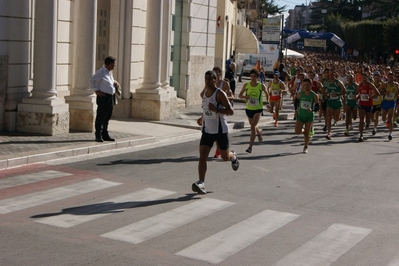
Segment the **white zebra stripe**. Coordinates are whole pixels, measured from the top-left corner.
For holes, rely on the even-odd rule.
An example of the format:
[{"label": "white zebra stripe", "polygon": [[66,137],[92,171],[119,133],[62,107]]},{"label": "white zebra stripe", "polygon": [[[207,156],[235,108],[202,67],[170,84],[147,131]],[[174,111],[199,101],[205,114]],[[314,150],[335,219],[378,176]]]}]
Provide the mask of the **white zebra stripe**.
[{"label": "white zebra stripe", "polygon": [[294,251],[273,265],[276,266],[287,266],[285,265],[295,266],[304,265],[309,266],[330,265],[364,238],[373,230],[370,229],[351,226],[343,224],[334,224],[325,231],[321,233]]},{"label": "white zebra stripe", "polygon": [[99,179],[90,180],[66,186],[33,193],[29,194],[6,199],[0,201],[0,214],[4,214],[48,203],[72,197],[91,192],[115,186],[122,184],[120,183]]},{"label": "white zebra stripe", "polygon": [[399,255],[398,255],[394,258],[393,258],[387,266],[399,266]]},{"label": "white zebra stripe", "polygon": [[181,251],[176,253],[178,255],[199,260],[201,260],[216,264],[221,262],[236,253],[252,244],[261,238],[275,231],[283,226],[299,217],[299,215],[271,210],[266,210],[249,218],[220,232],[197,243]]},{"label": "white zebra stripe", "polygon": [[61,213],[49,217],[37,219],[36,222],[37,222],[63,228],[68,228],[93,220],[106,216],[114,212],[135,207],[139,205],[144,204],[150,201],[165,197],[177,193],[175,192],[151,188],[147,188],[142,190],[127,194],[94,204],[90,205],[66,209]]},{"label": "white zebra stripe", "polygon": [[137,244],[162,234],[201,218],[233,205],[234,203],[213,199],[205,198],[172,210],[129,225],[101,235],[103,237],[116,240]]},{"label": "white zebra stripe", "polygon": [[70,176],[73,174],[61,172],[57,171],[50,170],[34,173],[22,175],[17,176],[0,180],[0,189],[23,185],[37,182],[56,178],[68,176]]}]

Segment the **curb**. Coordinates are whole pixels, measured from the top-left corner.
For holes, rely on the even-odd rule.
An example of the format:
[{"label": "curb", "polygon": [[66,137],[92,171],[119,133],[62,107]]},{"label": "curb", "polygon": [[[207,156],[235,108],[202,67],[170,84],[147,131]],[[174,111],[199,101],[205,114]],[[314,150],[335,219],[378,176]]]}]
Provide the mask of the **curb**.
[{"label": "curb", "polygon": [[131,148],[139,145],[152,143],[157,141],[155,137],[146,137],[138,139],[118,141],[111,143],[93,145],[85,147],[81,147],[45,153],[40,154],[36,154],[24,156],[2,160],[0,160],[0,170],[31,164],[44,162],[47,161],[63,159],[71,157],[94,154],[106,151],[110,151],[115,150],[126,148]]}]

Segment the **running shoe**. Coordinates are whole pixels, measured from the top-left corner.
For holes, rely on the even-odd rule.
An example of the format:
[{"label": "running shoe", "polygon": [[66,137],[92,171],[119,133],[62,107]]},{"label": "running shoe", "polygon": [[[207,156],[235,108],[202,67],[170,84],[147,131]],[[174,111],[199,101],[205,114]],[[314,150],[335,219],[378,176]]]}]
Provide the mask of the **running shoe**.
[{"label": "running shoe", "polygon": [[392,140],[392,135],[390,133],[388,136],[388,140]]},{"label": "running shoe", "polygon": [[368,130],[369,128],[369,124],[366,124],[366,125],[365,129]]},{"label": "running shoe", "polygon": [[277,127],[278,125],[278,121],[275,121],[274,123],[274,127]]},{"label": "running shoe", "polygon": [[217,148],[214,155],[214,158],[221,158],[221,155],[219,150]]},{"label": "running shoe", "polygon": [[252,148],[250,145],[246,150],[247,153],[251,153],[252,152]]},{"label": "running shoe", "polygon": [[192,184],[192,190],[193,192],[197,192],[199,194],[206,194],[206,192],[204,182],[200,181],[198,181]]},{"label": "running shoe", "polygon": [[359,142],[363,142],[364,140],[363,135],[360,135],[359,140]]},{"label": "running shoe", "polygon": [[303,153],[307,154],[308,153],[308,149],[307,146],[304,146],[303,151]]},{"label": "running shoe", "polygon": [[372,131],[372,135],[376,135],[376,130],[375,127]]},{"label": "running shoe", "polygon": [[349,136],[349,130],[347,128],[344,132],[345,137],[346,136]]},{"label": "running shoe", "polygon": [[336,120],[335,122],[334,120],[333,126],[336,126],[337,124]]},{"label": "running shoe", "polygon": [[325,136],[326,139],[331,140],[331,134],[330,133]]},{"label": "running shoe", "polygon": [[232,167],[234,171],[238,171],[237,170],[239,167],[239,162],[238,157],[234,151],[232,151],[232,152],[234,156],[236,158],[231,161]]},{"label": "running shoe", "polygon": [[386,127],[389,128],[389,122],[386,122]]},{"label": "running shoe", "polygon": [[327,128],[327,126],[324,126],[323,129],[324,132],[326,132]]},{"label": "running shoe", "polygon": [[260,131],[257,135],[259,143],[260,142],[264,141],[263,140],[262,134],[262,130],[260,130]]},{"label": "running shoe", "polygon": [[309,133],[309,137],[312,138],[314,134],[314,129],[315,128],[311,127]]}]

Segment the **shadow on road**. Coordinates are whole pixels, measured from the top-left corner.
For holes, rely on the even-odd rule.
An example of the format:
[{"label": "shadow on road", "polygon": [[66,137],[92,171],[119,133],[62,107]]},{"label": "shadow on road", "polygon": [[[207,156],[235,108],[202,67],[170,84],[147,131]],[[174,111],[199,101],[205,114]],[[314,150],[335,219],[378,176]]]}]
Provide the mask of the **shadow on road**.
[{"label": "shadow on road", "polygon": [[141,207],[146,207],[155,205],[166,204],[174,202],[182,202],[186,201],[197,200],[201,198],[193,198],[199,194],[195,193],[191,193],[184,196],[176,198],[165,199],[150,201],[145,201],[117,202],[119,203],[111,202],[105,202],[86,205],[75,207],[66,208],[59,212],[53,213],[49,213],[39,214],[29,217],[32,218],[42,218],[55,216],[67,214],[72,215],[91,215],[100,214],[115,213],[124,212],[124,210],[129,209]]}]

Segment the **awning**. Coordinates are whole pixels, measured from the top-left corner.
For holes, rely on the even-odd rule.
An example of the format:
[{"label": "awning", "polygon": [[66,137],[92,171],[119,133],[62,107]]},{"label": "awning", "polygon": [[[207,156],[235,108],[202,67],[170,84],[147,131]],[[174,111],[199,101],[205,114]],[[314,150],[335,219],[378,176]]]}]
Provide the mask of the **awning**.
[{"label": "awning", "polygon": [[257,38],[251,30],[245,27],[240,25],[236,25],[236,45],[235,49],[236,53],[258,53],[259,51],[259,46]]},{"label": "awning", "polygon": [[284,57],[289,58],[303,58],[304,56],[304,55],[300,53],[290,49],[285,49],[284,53]]}]

